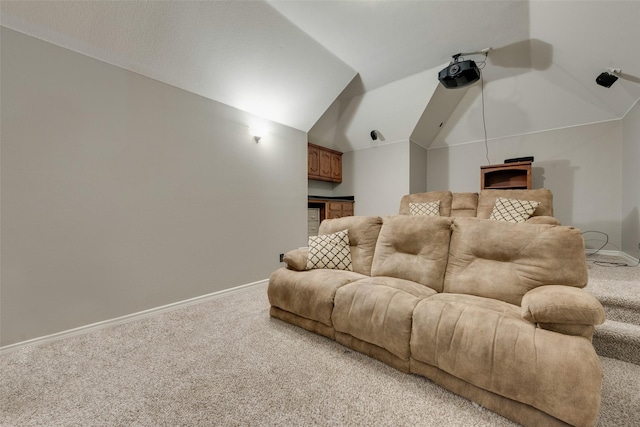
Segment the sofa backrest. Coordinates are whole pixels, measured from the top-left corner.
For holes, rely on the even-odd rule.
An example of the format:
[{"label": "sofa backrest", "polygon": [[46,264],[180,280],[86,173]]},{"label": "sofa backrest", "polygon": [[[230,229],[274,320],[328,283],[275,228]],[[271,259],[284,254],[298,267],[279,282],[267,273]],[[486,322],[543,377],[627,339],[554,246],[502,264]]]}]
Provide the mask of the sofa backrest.
[{"label": "sofa backrest", "polygon": [[477,217],[486,219],[490,218],[495,202],[498,197],[521,200],[534,201],[539,203],[536,209],[531,216],[553,216],[553,196],[550,190],[542,188],[540,189],[519,190],[499,189],[489,189],[481,191],[478,198]]},{"label": "sofa backrest", "polygon": [[503,189],[491,189],[483,190],[479,193],[470,192],[454,193],[447,191],[434,191],[410,194],[403,196],[400,203],[399,214],[404,215],[410,215],[410,204],[440,201],[440,216],[461,217],[475,217],[488,219],[492,213],[497,197],[534,201],[540,203],[531,216],[546,216],[553,217],[553,196],[550,190],[544,189],[515,190]]},{"label": "sofa backrest", "polygon": [[401,198],[399,213],[401,215],[410,215],[410,203],[425,203],[439,201],[440,216],[448,217],[451,216],[452,198],[452,193],[449,191],[431,191],[431,192],[408,194]]},{"label": "sofa backrest", "polygon": [[444,283],[444,292],[468,294],[492,298],[519,305],[525,293],[534,288],[545,285],[565,285],[581,288],[586,286],[588,278],[584,250],[584,242],[580,231],[572,227],[543,224],[513,223],[475,218],[456,218],[453,224],[448,261]]},{"label": "sofa backrest", "polygon": [[340,218],[330,219],[323,220],[319,228],[319,235],[329,234],[348,229],[348,235],[349,239],[353,271],[370,276],[375,247],[382,224],[382,218],[377,216],[349,216]]},{"label": "sofa backrest", "polygon": [[383,224],[378,237],[371,272],[373,276],[388,276],[413,281],[429,287],[441,293],[443,289],[450,240],[452,219],[447,217],[398,215],[384,217]]},{"label": "sofa backrest", "polygon": [[467,192],[463,193],[452,193],[452,198],[451,217],[476,217],[477,213],[478,197],[478,193]]}]

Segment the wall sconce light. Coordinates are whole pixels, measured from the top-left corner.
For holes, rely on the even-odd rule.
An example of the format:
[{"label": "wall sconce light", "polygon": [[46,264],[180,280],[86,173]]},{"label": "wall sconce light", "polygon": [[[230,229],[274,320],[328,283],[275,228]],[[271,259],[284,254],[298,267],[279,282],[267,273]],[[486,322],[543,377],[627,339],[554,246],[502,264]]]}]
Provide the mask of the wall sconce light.
[{"label": "wall sconce light", "polygon": [[257,127],[251,127],[249,130],[250,134],[252,135],[256,142],[257,144],[261,139],[262,137],[266,135],[267,132],[265,128]]}]

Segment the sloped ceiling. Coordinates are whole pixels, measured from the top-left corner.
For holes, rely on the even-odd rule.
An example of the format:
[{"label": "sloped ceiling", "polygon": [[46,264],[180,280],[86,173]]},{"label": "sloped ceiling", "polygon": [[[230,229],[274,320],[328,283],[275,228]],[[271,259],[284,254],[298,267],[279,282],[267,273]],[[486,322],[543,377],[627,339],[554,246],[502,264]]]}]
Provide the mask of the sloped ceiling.
[{"label": "sloped ceiling", "polygon": [[[488,139],[498,138],[611,120],[622,119],[640,98],[640,58],[637,54],[637,42],[640,38],[640,27],[636,23],[640,13],[640,2],[597,1],[559,2],[529,1],[530,39],[499,47],[490,52],[483,74],[485,78],[484,113]],[[472,86],[430,146],[433,148],[483,139],[482,102],[481,85]],[[608,68],[622,68],[620,78],[610,89],[595,84],[596,77]]]},{"label": "sloped ceiling", "polygon": [[3,25],[16,30],[237,108],[267,119],[307,131],[357,73],[263,1],[4,1],[0,3]]},{"label": "sloped ceiling", "polygon": [[375,1],[303,1],[269,0],[270,4],[312,37],[359,73],[363,90],[371,90],[449,61],[454,53],[474,51],[490,46],[500,46],[529,38],[529,9],[527,1]]},{"label": "sloped ceiling", "polygon": [[[454,53],[493,47],[484,70],[487,133],[491,138],[621,118],[640,97],[640,58],[638,54],[640,2],[628,1],[330,1],[214,1],[124,2],[99,1],[32,2],[3,0],[0,4],[2,25],[62,46],[300,130],[309,131],[341,94],[343,99],[374,90],[446,63]],[[483,133],[480,117],[480,84],[470,88],[435,138],[426,138],[422,145],[434,147],[480,139]],[[609,90],[594,84],[595,77],[608,67],[621,68],[624,75]],[[350,142],[350,149],[368,146],[370,139]],[[431,135],[434,131],[423,123],[416,127]],[[420,139],[412,127],[405,132]]]}]

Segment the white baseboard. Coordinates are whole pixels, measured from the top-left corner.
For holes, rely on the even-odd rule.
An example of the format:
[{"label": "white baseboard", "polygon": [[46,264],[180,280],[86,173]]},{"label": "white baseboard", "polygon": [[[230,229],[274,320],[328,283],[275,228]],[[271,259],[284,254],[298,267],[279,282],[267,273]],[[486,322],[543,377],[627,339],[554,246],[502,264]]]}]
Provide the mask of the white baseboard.
[{"label": "white baseboard", "polygon": [[27,346],[37,345],[87,333],[107,327],[125,323],[145,318],[154,315],[167,312],[216,299],[228,294],[242,291],[250,288],[268,283],[268,279],[264,279],[259,281],[215,292],[201,296],[157,307],[123,316],[87,325],[64,331],[0,347],[0,355]]},{"label": "white baseboard", "polygon": [[629,255],[624,252],[615,250],[606,250],[586,249],[584,253],[588,256],[596,253],[607,256],[615,256],[620,257],[624,259],[629,263],[633,265],[637,264],[640,261]]}]

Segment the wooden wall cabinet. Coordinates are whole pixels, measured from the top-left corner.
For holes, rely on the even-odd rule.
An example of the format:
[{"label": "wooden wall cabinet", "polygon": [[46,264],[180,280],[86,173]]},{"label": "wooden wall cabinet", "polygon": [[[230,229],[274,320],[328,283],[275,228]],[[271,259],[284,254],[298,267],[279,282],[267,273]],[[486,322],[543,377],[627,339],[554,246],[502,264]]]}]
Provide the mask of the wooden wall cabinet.
[{"label": "wooden wall cabinet", "polygon": [[[310,198],[308,199],[309,223],[309,235],[317,235],[317,229],[320,223],[325,219],[331,219],[354,215],[354,201],[342,199],[332,199]],[[311,223],[318,224],[312,227]]]},{"label": "wooden wall cabinet", "polygon": [[500,164],[496,165],[481,166],[481,189],[531,189],[531,161],[519,162]]},{"label": "wooden wall cabinet", "polygon": [[342,182],[342,153],[337,151],[309,143],[308,146],[308,179],[340,183]]},{"label": "wooden wall cabinet", "polygon": [[309,179],[313,179],[312,177],[320,176],[320,150],[316,147],[309,144],[308,149],[308,175]]}]

